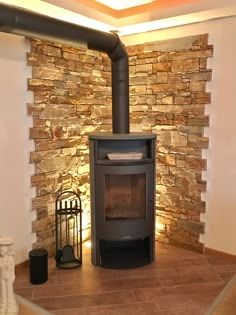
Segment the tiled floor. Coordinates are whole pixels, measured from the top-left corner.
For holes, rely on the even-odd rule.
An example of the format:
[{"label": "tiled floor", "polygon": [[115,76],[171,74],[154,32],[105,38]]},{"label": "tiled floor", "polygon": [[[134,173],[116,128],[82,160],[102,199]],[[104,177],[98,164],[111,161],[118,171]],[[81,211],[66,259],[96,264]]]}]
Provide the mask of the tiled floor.
[{"label": "tiled floor", "polygon": [[154,263],[144,267],[127,270],[113,270],[92,266],[89,249],[84,249],[82,267],[71,270],[56,269],[54,258],[49,258],[49,273],[47,282],[40,285],[32,285],[29,281],[29,271],[27,267],[16,270],[15,292],[50,311],[54,314],[61,315],[155,315],[203,315],[210,304],[229,280],[236,272],[236,262],[229,258],[223,258],[210,255],[204,255],[160,243],[156,243],[156,259]]}]

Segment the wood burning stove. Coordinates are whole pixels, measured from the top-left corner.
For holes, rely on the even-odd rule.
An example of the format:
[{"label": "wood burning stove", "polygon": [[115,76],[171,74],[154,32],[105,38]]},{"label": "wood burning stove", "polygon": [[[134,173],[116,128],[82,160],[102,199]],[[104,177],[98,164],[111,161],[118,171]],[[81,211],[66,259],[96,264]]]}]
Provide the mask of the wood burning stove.
[{"label": "wood burning stove", "polygon": [[[113,134],[100,133],[89,135],[90,143],[91,209],[92,262],[94,265],[111,268],[132,268],[144,265],[152,262],[154,258],[155,198],[155,141],[156,135],[143,133]],[[108,156],[113,153],[117,153],[118,159],[109,159]],[[141,158],[136,158],[135,153],[140,154]],[[133,156],[126,155],[130,152],[134,153]]]}]

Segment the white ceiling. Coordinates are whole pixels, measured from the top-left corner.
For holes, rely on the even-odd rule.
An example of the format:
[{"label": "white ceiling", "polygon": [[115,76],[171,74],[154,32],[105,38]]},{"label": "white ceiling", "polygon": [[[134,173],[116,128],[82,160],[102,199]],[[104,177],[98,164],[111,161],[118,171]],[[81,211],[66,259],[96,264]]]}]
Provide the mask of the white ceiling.
[{"label": "white ceiling", "polygon": [[44,14],[87,27],[93,28],[107,32],[116,30],[120,36],[176,26],[187,24],[195,23],[203,21],[236,15],[236,0],[154,0],[148,4],[118,11],[103,5],[94,0],[5,0],[0,0],[0,2],[25,8]]}]

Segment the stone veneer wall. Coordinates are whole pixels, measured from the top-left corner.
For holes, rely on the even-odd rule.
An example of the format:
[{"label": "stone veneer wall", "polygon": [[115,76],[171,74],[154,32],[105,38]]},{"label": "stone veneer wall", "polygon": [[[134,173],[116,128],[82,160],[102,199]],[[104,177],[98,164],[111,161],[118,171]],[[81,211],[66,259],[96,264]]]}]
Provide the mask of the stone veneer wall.
[{"label": "stone veneer wall", "polygon": [[207,68],[207,59],[213,55],[213,47],[208,44],[208,34],[200,35],[144,44],[127,48],[130,59],[131,121],[135,124],[136,128],[157,133],[157,170],[156,174],[157,182],[157,212],[156,236],[158,240],[202,252],[205,246],[199,242],[200,233],[204,233],[204,223],[200,221],[200,214],[205,211],[205,204],[201,198],[201,193],[206,190],[206,183],[202,178],[202,172],[206,167],[206,161],[202,157],[202,149],[208,149],[208,138],[204,137],[204,127],[209,125],[209,118],[205,113],[205,105],[211,102],[210,93],[206,92],[206,83],[211,80],[212,71]]},{"label": "stone veneer wall", "polygon": [[30,130],[30,138],[35,140],[35,151],[31,153],[30,161],[35,164],[35,173],[32,177],[32,186],[36,186],[36,196],[32,201],[32,210],[36,211],[37,217],[32,224],[32,231],[36,233],[37,242],[33,246],[47,248],[50,254],[54,254],[55,246],[55,200],[59,193],[66,190],[72,190],[80,195],[82,199],[84,239],[89,235],[90,219],[90,202],[88,133],[98,131],[111,130],[111,78],[110,61],[108,57],[98,52],[82,50],[54,43],[31,39],[31,52],[27,55],[28,63],[32,68],[32,79],[29,79],[29,90],[34,92],[34,104],[28,104],[28,112],[33,118],[33,126]]},{"label": "stone veneer wall", "polygon": [[[206,190],[206,184],[202,179],[202,172],[206,167],[206,161],[202,159],[202,149],[208,148],[208,139],[204,136],[204,127],[208,125],[208,118],[205,114],[205,104],[210,103],[210,94],[206,92],[206,82],[211,80],[211,70],[207,70],[207,58],[212,56],[213,48],[208,45],[208,35],[200,35],[127,47],[127,51],[130,57],[130,101],[131,131],[143,131],[157,133],[157,223],[156,236],[158,240],[203,252],[203,245],[199,241],[199,235],[204,232],[204,223],[200,221],[200,214],[205,211],[205,205],[201,198],[201,192]],[[28,55],[28,63],[32,68],[32,79],[29,79],[29,90],[34,91],[34,104],[28,104],[28,112],[33,118],[33,126],[30,130],[30,136],[35,142],[35,151],[31,153],[31,162],[35,164],[36,173],[32,177],[32,185],[36,187],[36,196],[32,201],[32,209],[36,211],[38,217],[32,224],[32,230],[37,236],[37,241],[34,247],[46,247],[52,255],[54,251],[55,234],[54,221],[55,199],[59,193],[65,190],[74,190],[81,195],[84,212],[84,232],[85,238],[89,233],[89,169],[88,132],[96,132],[111,131],[111,71],[109,58],[102,53],[74,48],[54,43],[35,40],[31,40],[31,51]]]}]

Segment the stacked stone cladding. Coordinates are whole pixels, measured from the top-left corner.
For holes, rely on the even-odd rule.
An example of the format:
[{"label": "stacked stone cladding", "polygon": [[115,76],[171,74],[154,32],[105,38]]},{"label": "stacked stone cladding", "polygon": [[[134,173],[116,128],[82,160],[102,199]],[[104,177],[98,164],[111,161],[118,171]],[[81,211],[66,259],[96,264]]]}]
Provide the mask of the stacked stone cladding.
[{"label": "stacked stone cladding", "polygon": [[[209,118],[205,113],[205,106],[212,101],[206,85],[211,79],[211,70],[207,68],[207,59],[213,55],[213,47],[209,45],[207,34],[199,35],[127,47],[130,69],[130,132],[152,132],[157,134],[156,201],[156,238],[161,241],[202,252],[205,248],[198,238],[204,231],[204,224],[199,216],[205,211],[205,205],[200,194],[206,190],[206,183],[202,178],[202,173],[206,168],[206,162],[202,157],[202,150],[208,148],[208,138],[204,137],[204,129],[209,123]],[[55,208],[54,203],[58,194],[65,190],[73,190],[81,195],[84,212],[84,229],[87,236],[89,229],[89,164],[88,133],[97,132],[112,131],[111,118],[111,67],[109,58],[103,53],[69,47],[60,44],[36,40],[31,40],[31,51],[28,55],[28,63],[32,68],[32,76],[29,80],[29,89],[34,93],[34,102],[28,105],[28,113],[33,117],[33,126],[30,130],[30,138],[35,140],[35,151],[31,153],[31,162],[35,164],[35,173],[32,177],[32,185],[36,187],[36,196],[32,201],[32,209],[36,211],[38,217],[32,224],[32,231],[36,233],[37,241],[33,246],[47,248],[53,255],[55,239],[54,214]]]}]

